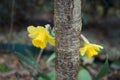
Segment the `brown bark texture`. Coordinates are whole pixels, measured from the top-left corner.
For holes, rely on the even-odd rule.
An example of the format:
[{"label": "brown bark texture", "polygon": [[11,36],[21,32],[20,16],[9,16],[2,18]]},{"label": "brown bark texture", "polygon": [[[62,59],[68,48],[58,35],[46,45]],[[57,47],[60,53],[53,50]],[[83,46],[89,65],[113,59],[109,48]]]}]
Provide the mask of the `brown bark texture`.
[{"label": "brown bark texture", "polygon": [[54,20],[56,42],[56,58],[55,67],[57,76],[56,80],[77,80],[77,76],[78,74],[80,61],[79,60],[79,56],[80,40],[80,35],[82,23],[81,22],[81,0],[54,0]]}]

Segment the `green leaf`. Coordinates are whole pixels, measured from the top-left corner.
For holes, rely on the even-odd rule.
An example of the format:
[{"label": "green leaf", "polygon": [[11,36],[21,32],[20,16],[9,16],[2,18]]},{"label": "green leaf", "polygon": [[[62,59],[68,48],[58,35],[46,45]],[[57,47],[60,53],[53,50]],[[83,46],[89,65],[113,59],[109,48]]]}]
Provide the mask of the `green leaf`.
[{"label": "green leaf", "polygon": [[[56,76],[55,71],[51,71],[51,72],[41,75],[38,79],[39,80],[55,80],[56,78]],[[43,75],[44,75],[44,76],[43,77]]]},{"label": "green leaf", "polygon": [[55,53],[53,53],[48,59],[46,62],[47,65],[49,66],[52,60],[55,59],[56,55],[55,57]]},{"label": "green leaf", "polygon": [[92,79],[89,73],[86,69],[81,69],[79,72],[78,76],[78,80],[92,80]]},{"label": "green leaf", "polygon": [[100,71],[94,79],[95,80],[101,80],[99,79],[106,75],[109,69],[108,59],[107,58],[103,66]]},{"label": "green leaf", "polygon": [[39,76],[38,80],[46,80],[44,78],[40,77]]},{"label": "green leaf", "polygon": [[31,67],[32,65],[34,69],[35,68],[32,61],[30,59],[18,52],[13,53],[19,58],[21,58],[19,59],[30,65]]},{"label": "green leaf", "polygon": [[49,31],[49,34],[53,37],[55,37],[55,34],[52,29],[47,30]]},{"label": "green leaf", "polygon": [[26,50],[26,53],[29,58],[33,61],[36,61],[36,59],[34,58],[32,53],[28,50]]},{"label": "green leaf", "polygon": [[30,61],[32,60],[22,54],[18,52],[13,53],[21,60],[23,61],[30,66],[36,71],[39,72],[39,70],[36,70],[38,69],[34,66],[37,65],[35,66],[39,67],[37,63],[36,65],[37,62],[33,61],[34,60]]},{"label": "green leaf", "polygon": [[47,75],[50,79],[48,80],[56,80],[56,75],[55,71],[53,71],[47,74]]}]

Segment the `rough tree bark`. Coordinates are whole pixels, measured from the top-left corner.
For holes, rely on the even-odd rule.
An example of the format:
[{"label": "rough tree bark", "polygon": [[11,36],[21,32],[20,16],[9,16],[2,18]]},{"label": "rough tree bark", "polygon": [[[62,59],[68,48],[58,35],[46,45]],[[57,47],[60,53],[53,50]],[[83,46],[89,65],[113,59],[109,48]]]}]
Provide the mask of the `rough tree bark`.
[{"label": "rough tree bark", "polygon": [[56,64],[55,69],[56,67],[57,80],[77,80],[77,77],[79,69],[79,64],[80,64],[79,60],[79,56],[80,40],[80,35],[82,23],[81,22],[81,0],[54,0],[54,21],[55,27],[56,43],[56,59],[55,66]]}]

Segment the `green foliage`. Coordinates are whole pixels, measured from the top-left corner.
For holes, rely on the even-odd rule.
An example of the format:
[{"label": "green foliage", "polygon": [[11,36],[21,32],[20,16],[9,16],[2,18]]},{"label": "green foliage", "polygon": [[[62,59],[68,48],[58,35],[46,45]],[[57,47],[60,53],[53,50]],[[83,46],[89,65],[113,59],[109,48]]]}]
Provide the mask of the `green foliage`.
[{"label": "green foliage", "polygon": [[109,69],[108,59],[106,59],[105,63],[98,74],[97,75],[94,79],[95,80],[101,80],[99,79],[106,75]]},{"label": "green foliage", "polygon": [[[32,78],[33,76],[34,80],[55,80],[56,74],[55,76],[55,71],[50,71],[46,73],[45,71],[44,73],[44,70],[37,61],[31,54],[28,54],[28,56],[26,56],[20,53],[16,52],[14,54],[21,60],[19,61],[22,66],[25,70],[29,71]],[[50,57],[49,59],[48,57],[47,63],[49,63],[49,66],[52,60],[53,60],[55,55],[52,54]],[[31,72],[28,67],[29,66],[36,72]],[[27,64],[24,64],[25,63]]]},{"label": "green foliage", "polygon": [[47,59],[46,63],[48,67],[50,65],[52,60],[55,59],[56,55],[55,57],[55,53],[54,53]]},{"label": "green foliage", "polygon": [[54,37],[55,37],[55,32],[54,34],[53,30],[50,29],[48,30],[50,35]]},{"label": "green foliage", "polygon": [[7,72],[11,70],[11,69],[4,64],[0,64],[0,72]]},{"label": "green foliage", "polygon": [[4,64],[0,64],[0,72],[3,72],[5,69],[5,65]]},{"label": "green foliage", "polygon": [[[93,80],[99,80],[104,76],[106,75],[109,69],[108,59],[106,59],[106,60],[100,71],[97,75]],[[82,67],[84,67],[84,69],[81,69],[79,72],[78,76],[78,80],[92,80],[92,79],[89,73],[85,68],[86,68],[85,66],[82,65]]]},{"label": "green foliage", "polygon": [[[56,78],[56,76],[55,71],[51,71],[53,72],[50,72],[46,74],[49,78],[49,80],[55,80]],[[41,77],[39,77],[38,80],[47,80],[45,78]]]},{"label": "green foliage", "polygon": [[78,76],[78,80],[92,80],[92,79],[89,73],[86,69],[81,69],[79,72]]},{"label": "green foliage", "polygon": [[50,79],[48,80],[55,80],[56,79],[56,75],[55,71],[53,71],[47,74],[47,75]]},{"label": "green foliage", "polygon": [[38,63],[37,64],[37,60],[36,62],[33,58],[30,59],[22,54],[17,52],[13,53],[19,58],[20,58],[20,60],[24,62],[30,66],[36,71],[38,72],[39,70],[36,69],[39,67],[40,67]]},{"label": "green foliage", "polygon": [[51,28],[51,26],[49,26],[48,30],[49,34],[53,37],[55,37],[55,33],[54,32]]}]

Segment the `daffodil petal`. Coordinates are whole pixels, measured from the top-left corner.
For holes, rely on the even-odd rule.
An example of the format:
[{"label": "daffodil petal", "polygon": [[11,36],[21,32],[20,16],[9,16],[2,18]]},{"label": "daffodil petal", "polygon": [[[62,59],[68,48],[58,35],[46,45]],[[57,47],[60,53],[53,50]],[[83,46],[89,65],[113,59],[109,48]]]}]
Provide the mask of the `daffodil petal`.
[{"label": "daffodil petal", "polygon": [[29,33],[33,33],[37,31],[38,31],[36,27],[32,26],[28,26],[27,29],[27,30]]},{"label": "daffodil petal", "polygon": [[82,47],[84,48],[80,48],[80,54],[83,56],[85,53],[87,49],[87,47]]},{"label": "daffodil petal", "polygon": [[103,49],[103,47],[99,45],[94,44],[92,45],[98,48]]},{"label": "daffodil petal", "polygon": [[48,33],[47,29],[42,26],[38,26],[36,27],[37,29],[38,30],[43,33],[43,32],[48,34]]},{"label": "daffodil petal", "polygon": [[34,38],[38,36],[39,31],[36,27],[32,26],[28,26],[27,30],[29,34],[28,36],[33,39]]},{"label": "daffodil petal", "polygon": [[47,40],[51,45],[55,46],[55,38],[49,35],[48,36]]},{"label": "daffodil petal", "polygon": [[99,45],[93,44],[93,46],[96,51],[101,51],[99,50],[104,48],[103,47]]},{"label": "daffodil petal", "polygon": [[91,58],[93,56],[98,54],[99,53],[95,50],[93,49],[95,48],[91,48],[86,51],[87,57],[87,58]]}]

